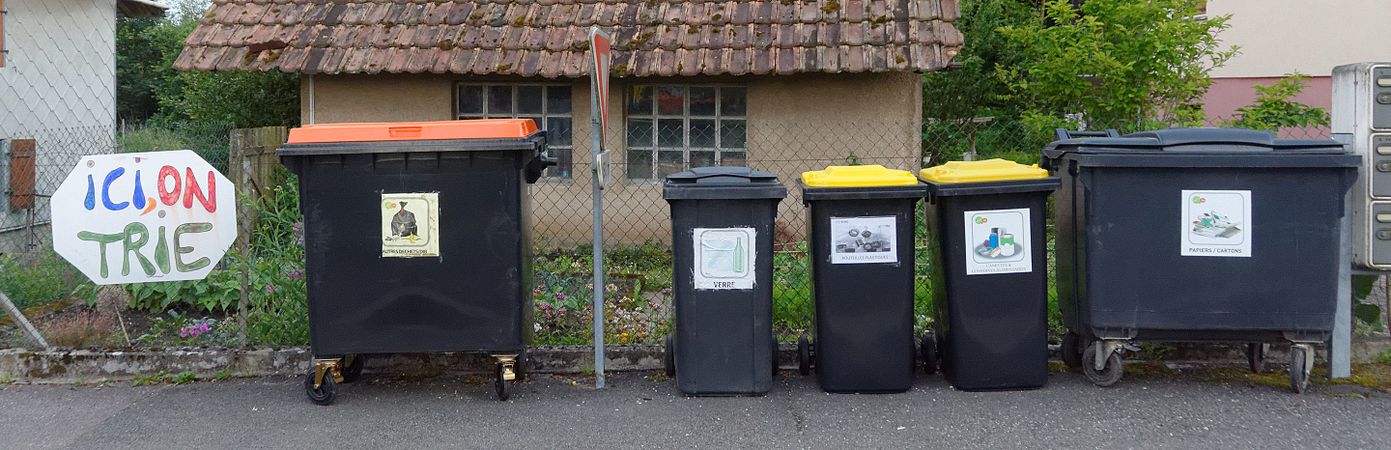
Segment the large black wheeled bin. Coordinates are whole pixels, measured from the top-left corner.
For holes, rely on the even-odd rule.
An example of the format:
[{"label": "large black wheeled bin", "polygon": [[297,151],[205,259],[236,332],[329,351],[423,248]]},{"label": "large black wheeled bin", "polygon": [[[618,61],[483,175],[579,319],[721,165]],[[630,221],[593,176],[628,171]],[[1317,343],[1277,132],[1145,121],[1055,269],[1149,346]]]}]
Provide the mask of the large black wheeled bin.
[{"label": "large black wheeled bin", "polygon": [[1340,260],[1340,221],[1344,215],[1344,197],[1355,177],[1359,159],[1332,140],[1277,140],[1270,131],[1200,128],[1151,131],[1118,136],[1113,132],[1100,137],[1074,138],[1064,131],[1043,150],[1045,162],[1063,181],[1055,202],[1057,295],[1068,332],[1063,342],[1064,361],[1081,367],[1089,379],[1100,386],[1115,384],[1122,374],[1120,353],[1128,340],[1246,342],[1253,370],[1260,370],[1264,342],[1291,341],[1291,382],[1297,392],[1304,389],[1314,353],[1310,345],[1326,341],[1332,330],[1337,298]]},{"label": "large black wheeled bin", "polygon": [[545,137],[531,120],[474,120],[436,122],[311,125],[291,130],[288,143],[277,151],[286,167],[299,176],[311,342],[315,363],[305,381],[306,392],[315,403],[328,404],[334,400],[336,383],[353,380],[361,370],[361,354],[449,352],[488,353],[496,358],[496,394],[506,400],[511,382],[519,378],[531,332],[532,311],[528,187],[551,162],[545,155]]},{"label": "large black wheeled bin", "polygon": [[799,341],[799,363],[805,374],[813,363],[822,389],[829,392],[858,393],[902,392],[911,389],[917,350],[914,335],[914,232],[917,222],[915,207],[927,189],[911,172],[888,169],[878,165],[834,166],[802,174],[803,203],[810,208],[809,233],[815,315],[814,338],[810,343],[804,335]]},{"label": "large black wheeled bin", "polygon": [[704,167],[667,176],[663,196],[670,203],[673,230],[674,334],[666,340],[666,367],[668,375],[676,378],[679,390],[688,395],[764,395],[770,390],[777,363],[777,343],[772,333],[772,286],[774,223],[778,204],[787,193],[774,174],[741,167]]},{"label": "large black wheeled bin", "polygon": [[1000,159],[980,161],[955,161],[919,171],[928,188],[925,209],[934,292],[935,336],[924,336],[922,353],[929,370],[939,358],[946,378],[958,390],[1036,389],[1046,384],[1048,376],[1047,321],[1047,242],[1045,228],[1047,198],[1059,185],[1059,179],[1049,176],[1046,170]]}]

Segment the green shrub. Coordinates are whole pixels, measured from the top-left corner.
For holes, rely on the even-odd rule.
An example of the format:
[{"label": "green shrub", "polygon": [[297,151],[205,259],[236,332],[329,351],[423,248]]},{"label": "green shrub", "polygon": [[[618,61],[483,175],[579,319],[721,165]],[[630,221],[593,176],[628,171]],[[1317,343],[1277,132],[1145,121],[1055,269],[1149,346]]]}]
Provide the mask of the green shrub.
[{"label": "green shrub", "polygon": [[[43,305],[59,300],[70,299],[77,288],[85,284],[90,284],[80,272],[51,250],[47,250],[34,254],[0,254],[0,290],[21,309]],[[0,309],[0,317],[5,317],[6,313]]]}]

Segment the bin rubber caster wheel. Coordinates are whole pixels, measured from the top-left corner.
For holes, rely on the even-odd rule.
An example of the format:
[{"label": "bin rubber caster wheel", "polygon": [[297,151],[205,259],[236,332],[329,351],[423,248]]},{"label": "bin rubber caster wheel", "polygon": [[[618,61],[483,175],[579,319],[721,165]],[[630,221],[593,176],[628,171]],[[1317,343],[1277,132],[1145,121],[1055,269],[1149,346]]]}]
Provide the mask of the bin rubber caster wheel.
[{"label": "bin rubber caster wheel", "polygon": [[803,335],[798,337],[798,369],[800,374],[804,376],[811,374],[812,364],[812,348],[806,336]]},{"label": "bin rubber caster wheel", "polygon": [[1082,367],[1083,362],[1082,345],[1080,335],[1074,332],[1068,331],[1062,338],[1060,348],[1061,357],[1066,367],[1073,369],[1078,369]]},{"label": "bin rubber caster wheel", "polygon": [[1291,347],[1290,352],[1290,365],[1289,370],[1291,386],[1294,392],[1298,394],[1304,393],[1309,388],[1309,377],[1312,367],[1311,360],[1313,355],[1310,346],[1296,344]]},{"label": "bin rubber caster wheel", "polygon": [[1248,359],[1248,363],[1250,371],[1257,374],[1266,372],[1265,357],[1269,344],[1263,343],[1251,343],[1247,345],[1246,352]]},{"label": "bin rubber caster wheel", "polygon": [[664,356],[663,354],[664,371],[665,375],[669,378],[676,376],[676,369],[674,357],[674,340],[672,336],[668,335],[665,339]]},{"label": "bin rubber caster wheel", "polygon": [[346,364],[341,373],[343,379],[343,383],[352,383],[360,379],[362,373],[365,360],[364,356],[360,355],[353,355],[346,357]]},{"label": "bin rubber caster wheel", "polygon": [[305,377],[304,386],[307,397],[314,403],[318,405],[325,406],[333,404],[336,399],[336,391],[337,385],[331,373],[324,373],[318,387],[315,387],[316,370],[312,367]]},{"label": "bin rubber caster wheel", "polygon": [[922,359],[924,372],[927,374],[935,374],[938,369],[938,353],[936,340],[934,334],[930,333],[924,333],[920,347],[920,358]]},{"label": "bin rubber caster wheel", "polygon": [[1123,365],[1122,360],[1119,354],[1114,352],[1106,357],[1104,368],[1100,370],[1096,369],[1095,360],[1097,350],[1095,345],[1087,345],[1082,355],[1082,369],[1085,376],[1089,381],[1098,386],[1105,387],[1109,387],[1114,385],[1120,381],[1123,375]]},{"label": "bin rubber caster wheel", "polygon": [[507,401],[510,397],[513,387],[512,381],[506,380],[504,377],[504,370],[502,365],[498,364],[495,369],[495,373],[496,377],[495,384],[496,395],[499,401]]}]

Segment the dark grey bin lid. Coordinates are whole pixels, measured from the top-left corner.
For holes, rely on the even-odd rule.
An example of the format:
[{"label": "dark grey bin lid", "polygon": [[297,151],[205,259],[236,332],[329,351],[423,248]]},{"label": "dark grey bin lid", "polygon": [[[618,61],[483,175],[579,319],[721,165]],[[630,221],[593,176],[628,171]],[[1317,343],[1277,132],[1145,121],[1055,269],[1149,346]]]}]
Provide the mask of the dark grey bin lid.
[{"label": "dark grey bin lid", "polygon": [[778,180],[775,174],[768,172],[755,170],[745,167],[701,167],[669,175],[664,183],[663,198],[669,200],[708,199],[783,199],[788,191]]},{"label": "dark grey bin lid", "polygon": [[1043,151],[1044,166],[1054,171],[1059,160],[1066,158],[1087,166],[1142,167],[1358,167],[1361,159],[1349,153],[1342,144],[1330,139],[1303,140],[1299,139],[1279,139],[1270,131],[1233,128],[1175,128],[1140,132],[1117,137],[1089,137],[1057,140],[1047,145]]}]

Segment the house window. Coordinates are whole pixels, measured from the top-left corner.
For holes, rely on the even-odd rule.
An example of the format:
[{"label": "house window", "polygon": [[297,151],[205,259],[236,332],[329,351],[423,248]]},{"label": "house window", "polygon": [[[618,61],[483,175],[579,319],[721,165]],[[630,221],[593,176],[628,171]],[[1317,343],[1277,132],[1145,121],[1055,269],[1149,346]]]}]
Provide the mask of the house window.
[{"label": "house window", "polygon": [[517,84],[484,84],[462,83],[457,86],[456,110],[458,119],[503,118],[533,119],[546,133],[549,153],[560,162],[547,170],[546,177],[570,178],[572,169],[573,131],[571,104],[571,87],[567,85]]},{"label": "house window", "polygon": [[723,86],[637,85],[628,90],[626,112],[627,175],[629,179],[661,179],[670,174],[694,167],[715,166],[745,166],[747,161],[746,88]]}]

